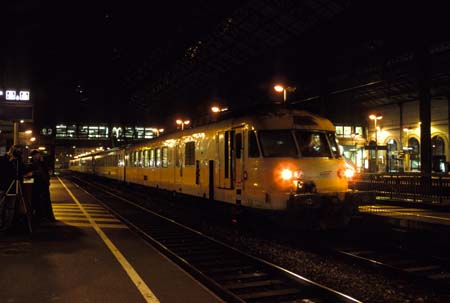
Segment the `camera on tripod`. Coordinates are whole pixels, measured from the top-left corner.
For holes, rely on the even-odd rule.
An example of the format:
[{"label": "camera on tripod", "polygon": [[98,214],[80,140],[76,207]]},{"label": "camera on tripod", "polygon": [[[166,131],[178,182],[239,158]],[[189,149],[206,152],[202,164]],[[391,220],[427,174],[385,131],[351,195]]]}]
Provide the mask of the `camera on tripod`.
[{"label": "camera on tripod", "polygon": [[10,158],[10,160],[20,160],[22,159],[23,151],[23,147],[19,145],[15,145],[11,147],[8,153],[8,155]]}]

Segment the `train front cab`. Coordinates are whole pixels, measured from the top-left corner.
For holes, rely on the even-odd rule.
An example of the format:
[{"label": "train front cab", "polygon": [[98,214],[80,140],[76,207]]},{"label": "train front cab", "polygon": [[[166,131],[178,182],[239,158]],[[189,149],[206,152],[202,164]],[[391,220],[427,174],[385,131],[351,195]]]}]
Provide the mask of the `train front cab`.
[{"label": "train front cab", "polygon": [[[233,203],[257,210],[266,211],[281,217],[299,221],[304,215],[310,218],[321,216],[317,221],[323,226],[345,225],[356,209],[357,201],[362,198],[362,193],[355,192],[348,189],[348,178],[351,170],[340,155],[334,135],[334,127],[331,123],[312,127],[298,127],[273,121],[263,124],[259,122],[254,122],[255,128],[250,124],[243,124],[238,127],[219,133],[217,180],[217,199]],[[324,150],[319,155],[308,155],[300,149],[306,143],[300,141],[307,137],[318,136]]]}]

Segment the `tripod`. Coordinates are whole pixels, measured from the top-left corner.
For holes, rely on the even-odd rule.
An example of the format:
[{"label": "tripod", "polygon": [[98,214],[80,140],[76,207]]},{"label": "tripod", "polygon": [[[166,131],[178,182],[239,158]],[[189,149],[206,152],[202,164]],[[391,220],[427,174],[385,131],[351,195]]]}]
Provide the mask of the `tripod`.
[{"label": "tripod", "polygon": [[11,212],[8,216],[6,221],[11,225],[14,217],[14,211],[20,204],[25,211],[25,213],[27,220],[28,228],[31,235],[32,231],[31,218],[32,215],[28,203],[24,200],[23,194],[22,187],[19,174],[19,160],[14,158],[15,165],[14,163],[15,169],[15,178],[13,179],[6,192],[6,198],[11,198],[12,203]]}]

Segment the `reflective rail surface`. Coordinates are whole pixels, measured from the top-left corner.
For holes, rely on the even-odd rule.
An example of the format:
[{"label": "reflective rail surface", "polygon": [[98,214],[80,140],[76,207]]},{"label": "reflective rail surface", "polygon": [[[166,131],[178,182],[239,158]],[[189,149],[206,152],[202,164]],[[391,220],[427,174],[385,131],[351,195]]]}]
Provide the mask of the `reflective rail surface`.
[{"label": "reflective rail surface", "polygon": [[74,180],[92,195],[93,193],[97,201],[123,221],[155,247],[228,302],[245,303],[315,302],[352,303],[362,302],[349,296],[326,287],[264,260],[249,255],[157,213],[144,206],[147,200],[138,198],[122,192],[116,192],[114,188],[98,183],[74,178]]},{"label": "reflective rail surface", "polygon": [[362,174],[357,177],[351,186],[355,189],[374,192],[378,199],[383,198],[394,200],[400,200],[408,202],[419,202],[428,204],[443,205],[450,206],[450,176],[444,175],[404,174],[389,174],[385,173],[381,174]]}]

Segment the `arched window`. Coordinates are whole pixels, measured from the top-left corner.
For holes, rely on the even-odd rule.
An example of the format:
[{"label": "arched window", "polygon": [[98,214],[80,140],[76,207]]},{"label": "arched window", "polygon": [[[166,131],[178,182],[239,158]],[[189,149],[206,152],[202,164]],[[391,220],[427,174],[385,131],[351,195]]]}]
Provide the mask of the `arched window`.
[{"label": "arched window", "polygon": [[420,169],[420,146],[419,141],[415,138],[409,138],[408,141],[408,146],[410,154],[410,166],[412,170],[416,170]]},{"label": "arched window", "polygon": [[432,170],[435,172],[446,172],[446,166],[445,147],[445,143],[443,138],[439,136],[435,136],[431,139],[432,147]]},{"label": "arched window", "polygon": [[432,155],[435,156],[441,156],[445,155],[445,144],[443,138],[439,136],[434,136],[431,141],[432,147]]},{"label": "arched window", "polygon": [[389,141],[388,139],[387,146],[387,150],[389,155],[391,155],[397,153],[398,145],[396,140],[392,139],[390,139]]},{"label": "arched window", "polygon": [[397,156],[398,156],[398,145],[397,141],[393,139],[389,139],[387,143],[387,170],[391,172],[395,172],[399,171],[400,163]]}]

